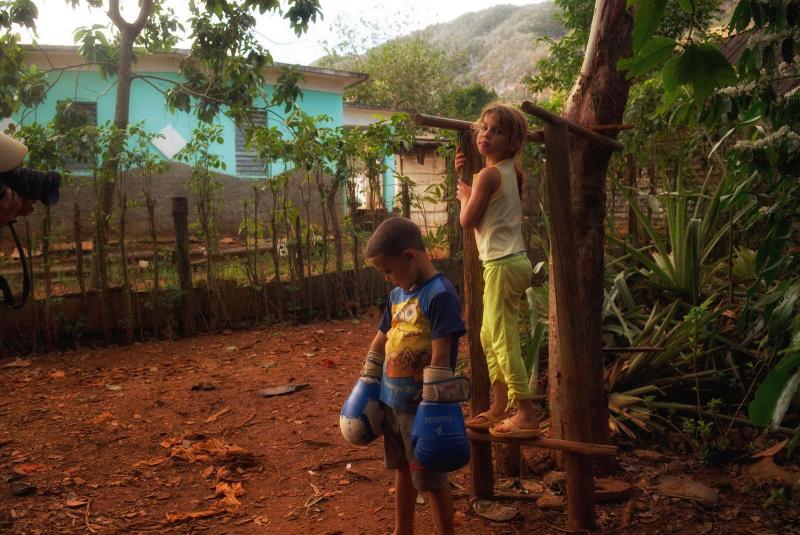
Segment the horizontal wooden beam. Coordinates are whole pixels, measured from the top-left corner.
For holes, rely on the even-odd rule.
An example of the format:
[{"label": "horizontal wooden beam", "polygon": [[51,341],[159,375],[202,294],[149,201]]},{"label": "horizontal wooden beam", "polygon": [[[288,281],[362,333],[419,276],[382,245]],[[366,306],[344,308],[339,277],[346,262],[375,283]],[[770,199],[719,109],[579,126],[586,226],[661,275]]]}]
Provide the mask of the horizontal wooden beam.
[{"label": "horizontal wooden beam", "polygon": [[[414,119],[415,123],[427,127],[460,131],[471,130],[473,127],[473,122],[463,120],[447,118],[422,114],[415,114]],[[542,130],[528,131],[527,141],[537,143],[544,143],[544,136]]]},{"label": "horizontal wooden beam", "polygon": [[551,124],[560,122],[566,124],[568,129],[571,134],[578,135],[614,150],[624,150],[624,145],[618,141],[600,134],[584,126],[536,105],[528,101],[522,103],[521,108],[524,112],[537,117]]},{"label": "horizontal wooden beam", "polygon": [[[469,121],[454,119],[422,114],[415,114],[414,119],[415,123],[427,127],[444,129],[460,131],[465,130],[469,130],[473,127],[473,123]],[[634,126],[630,124],[616,124],[614,125],[592,125],[584,126],[585,129],[595,132],[602,132],[612,130],[617,131],[630,129]],[[527,137],[528,142],[540,143],[544,143],[544,135],[542,129],[530,130]]]},{"label": "horizontal wooden beam", "polygon": [[569,452],[588,455],[593,455],[616,456],[618,453],[618,447],[611,445],[603,445],[559,439],[545,438],[513,438],[497,437],[485,432],[478,432],[468,429],[467,434],[470,440],[478,442],[516,443],[521,445]]}]

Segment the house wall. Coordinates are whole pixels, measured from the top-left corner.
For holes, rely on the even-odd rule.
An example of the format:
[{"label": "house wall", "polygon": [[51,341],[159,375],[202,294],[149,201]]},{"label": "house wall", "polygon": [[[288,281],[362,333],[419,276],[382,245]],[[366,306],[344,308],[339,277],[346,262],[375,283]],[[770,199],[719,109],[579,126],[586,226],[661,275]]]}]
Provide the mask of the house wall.
[{"label": "house wall", "polygon": [[[94,223],[92,214],[96,203],[95,187],[91,177],[76,177],[69,187],[63,187],[60,202],[51,208],[53,240],[57,242],[71,242],[73,234],[73,224],[75,205],[80,209],[84,239],[89,241]],[[156,231],[160,237],[169,240],[175,235],[171,210],[171,198],[177,196],[188,197],[190,210],[189,217],[190,233],[198,236],[197,196],[187,185],[191,172],[191,167],[178,163],[173,163],[167,172],[154,178],[153,185],[157,199],[156,214]],[[245,215],[244,201],[248,201],[248,218],[253,218],[254,185],[256,181],[216,173],[213,178],[222,185],[218,192],[218,204],[216,225],[221,237],[236,237]],[[126,231],[127,238],[132,241],[148,239],[147,215],[143,194],[143,178],[134,170],[123,179],[128,200]],[[312,183],[310,198],[303,187],[303,194],[310,199],[310,219],[312,224],[322,226],[322,211],[316,185]],[[300,210],[301,221],[306,222],[306,215],[299,188],[304,179],[298,174],[287,192],[291,203]],[[269,190],[260,193],[259,224],[268,230],[272,198]],[[112,239],[118,236],[119,221],[115,203],[115,210],[111,220]],[[38,214],[43,208],[38,205],[32,217],[32,228],[38,228]],[[338,215],[340,219],[342,203],[338,203]]]},{"label": "house wall", "polygon": [[[423,163],[419,163],[415,152],[395,155],[395,165],[399,172],[409,177],[416,185],[413,193],[419,206],[415,207],[415,203],[412,199],[411,217],[424,231],[434,232],[438,227],[447,225],[447,207],[445,202],[430,202],[423,199],[427,196],[426,189],[432,186],[440,184],[446,175],[446,168],[445,159],[438,155],[435,148],[422,147],[418,150],[423,151],[424,159]],[[400,196],[399,190],[396,195]]]},{"label": "house wall", "polygon": [[[97,103],[97,125],[114,120],[116,94],[116,78],[105,79],[95,70],[68,70],[49,75],[53,86],[42,104],[34,108],[21,110],[10,119],[17,124],[48,123],[55,117],[57,102],[67,99]],[[215,178],[221,185],[219,192],[221,203],[217,225],[222,236],[235,236],[244,217],[243,202],[249,199],[252,212],[253,182],[264,177],[236,176],[235,125],[229,117],[221,113],[215,121],[223,127],[223,144],[213,146],[211,152],[221,157],[226,167],[218,169]],[[200,122],[193,114],[168,110],[163,93],[173,85],[168,81],[134,79],[132,83],[129,124],[143,121],[146,131],[157,133],[170,124],[186,142],[191,140],[193,130]],[[60,202],[52,208],[54,239],[70,241],[72,233],[73,212],[76,204],[80,210],[85,240],[91,237],[93,225],[92,214],[95,204],[95,185],[88,171],[76,171],[70,180],[62,183]],[[171,196],[187,196],[191,207],[190,225],[196,223],[196,197],[187,185],[191,172],[189,167],[172,159],[169,170],[153,180],[158,201],[156,218],[157,232],[163,236],[172,236]],[[332,118],[326,125],[332,127],[341,126],[344,117],[342,96],[322,80],[320,86],[331,91],[304,88],[299,106],[310,115],[324,114]],[[143,239],[146,235],[146,213],[143,207],[135,207],[128,210],[129,240]],[[126,191],[129,202],[143,202],[142,180],[135,169],[126,176]],[[322,218],[315,184],[311,190],[311,223],[320,225]],[[302,209],[299,180],[293,180],[289,193],[292,203]],[[267,122],[280,125],[285,112],[281,108],[270,111]],[[158,70],[146,73],[136,72],[178,81],[177,73]],[[287,169],[283,162],[275,162],[267,169],[274,177]],[[261,217],[266,217],[269,193],[262,194]],[[266,85],[266,99],[271,97],[274,86]],[[112,218],[112,234],[116,233],[117,221]],[[167,159],[154,145],[153,153]],[[0,241],[7,243],[7,236],[0,236]]]},{"label": "house wall", "polygon": [[[48,76],[54,83],[44,102],[35,108],[21,110],[11,118],[18,124],[47,123],[54,118],[58,101],[69,99],[97,103],[97,121],[99,125],[114,120],[116,93],[116,78],[103,79],[98,71],[65,71]],[[134,124],[143,120],[147,132],[157,133],[170,124],[186,142],[191,140],[193,130],[200,122],[193,114],[169,110],[165,103],[164,93],[173,85],[167,81],[134,79],[132,83],[129,123]],[[304,88],[300,107],[310,115],[326,114],[333,119],[325,124],[335,128],[343,123],[343,103],[341,94]],[[229,117],[221,113],[215,121],[223,127],[224,144],[212,146],[211,152],[221,157],[226,166],[216,170],[237,176],[235,161],[235,125]],[[284,115],[282,107],[269,111],[267,123],[280,125]],[[168,72],[138,73],[147,74],[178,81],[178,74]],[[286,170],[283,162],[275,162],[270,169],[273,176]],[[275,86],[267,85],[266,90],[267,98],[271,97]],[[167,158],[153,147],[155,153]]]}]

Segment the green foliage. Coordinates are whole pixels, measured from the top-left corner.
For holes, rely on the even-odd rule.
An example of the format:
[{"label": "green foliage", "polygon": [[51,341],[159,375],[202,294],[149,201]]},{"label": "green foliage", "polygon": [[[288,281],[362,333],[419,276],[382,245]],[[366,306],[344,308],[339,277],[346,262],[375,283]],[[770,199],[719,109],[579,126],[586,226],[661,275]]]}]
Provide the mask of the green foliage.
[{"label": "green foliage", "polygon": [[319,63],[324,66],[336,65],[337,67],[369,74],[369,79],[346,90],[345,97],[350,102],[389,107],[402,110],[415,110],[422,113],[441,113],[443,106],[442,97],[454,88],[453,79],[458,72],[467,68],[462,58],[446,54],[443,49],[431,45],[421,37],[392,40],[362,53],[341,57],[349,48],[340,50]]},{"label": "green foliage", "polygon": [[[669,59],[670,44],[679,44],[684,38],[691,42],[693,34],[704,31],[719,13],[720,0],[629,0],[628,4],[635,7],[633,38],[634,56],[619,67],[631,70],[630,77],[646,75]],[[526,81],[531,92],[553,91],[563,93],[570,90],[578,74],[583,58],[583,51],[589,36],[593,11],[593,3],[580,0],[554,0],[561,10],[558,16],[567,29],[567,35],[559,41],[546,40],[550,46],[550,54],[537,64],[537,74]],[[686,9],[690,9],[690,16],[687,15]]]},{"label": "green foliage", "polygon": [[106,34],[107,30],[105,26],[101,25],[94,25],[90,27],[84,27],[76,29],[73,35],[74,42],[78,45],[79,52],[85,61],[90,64],[99,66],[100,71],[103,77],[107,78],[116,75],[117,71],[120,51],[118,39],[114,38],[111,41]]},{"label": "green foliage", "polygon": [[[633,41],[633,50],[634,54],[639,54],[643,46],[658,28],[668,2],[665,0],[653,0],[637,3],[634,19],[634,27],[632,35]],[[629,1],[629,5],[633,2]]]},{"label": "green foliage", "polygon": [[[620,61],[618,65],[620,69],[627,71],[630,76],[638,76],[649,73],[654,67],[661,64],[667,59],[672,57],[672,51],[677,45],[676,41],[672,38],[659,36],[647,41],[640,49],[634,58],[632,58]],[[665,79],[665,85],[673,81]]]},{"label": "green foliage", "polygon": [[32,0],[0,0],[0,116],[8,117],[22,106],[35,106],[43,101],[48,87],[44,75],[33,66],[26,68],[24,64],[24,53],[19,43],[21,37],[14,31],[19,25],[35,30],[35,19],[37,15],[37,8]]},{"label": "green foliage", "polygon": [[779,352],[782,357],[766,376],[756,392],[753,400],[749,406],[749,419],[757,425],[776,427],[781,424],[793,399],[800,388],[800,317],[797,313],[800,296],[800,280],[789,287],[785,281],[776,292],[766,294],[755,306],[763,310],[763,323],[768,335],[772,338],[782,339],[787,331],[792,333],[789,346]]},{"label": "green foliage", "polygon": [[489,103],[498,99],[498,95],[494,90],[490,90],[478,83],[474,83],[466,87],[453,89],[444,95],[442,101],[442,116],[470,121],[474,121],[479,118],[481,110]]},{"label": "green foliage", "polygon": [[684,186],[685,172],[683,165],[679,163],[675,191],[662,193],[655,198],[665,214],[667,222],[667,241],[663,237],[640,207],[638,201],[626,186],[616,184],[636,214],[637,222],[649,237],[653,245],[644,249],[654,249],[649,257],[644,250],[612,237],[612,241],[623,247],[625,251],[645,267],[643,274],[659,288],[668,291],[694,305],[699,301],[713,266],[711,254],[718,243],[728,232],[729,228],[749,210],[752,203],[747,204],[734,214],[726,214],[721,198],[733,187],[730,180],[722,179],[706,202],[706,185],[697,193],[692,193]]},{"label": "green foliage", "polygon": [[222,185],[214,178],[213,169],[225,169],[225,164],[221,157],[212,151],[214,144],[223,144],[222,125],[201,123],[193,130],[191,139],[175,156],[176,160],[185,162],[191,166],[191,174],[188,186],[198,194],[198,203],[197,207],[201,230],[209,251],[209,257],[213,255],[217,240],[215,223],[218,206],[218,197],[217,193]]}]

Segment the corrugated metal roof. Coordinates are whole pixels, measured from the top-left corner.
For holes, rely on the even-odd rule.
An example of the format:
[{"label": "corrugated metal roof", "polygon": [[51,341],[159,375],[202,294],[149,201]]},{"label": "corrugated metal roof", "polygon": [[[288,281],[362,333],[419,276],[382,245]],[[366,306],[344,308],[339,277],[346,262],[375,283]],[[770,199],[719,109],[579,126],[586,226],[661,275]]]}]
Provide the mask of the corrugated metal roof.
[{"label": "corrugated metal roof", "polygon": [[[723,41],[720,46],[721,51],[731,64],[736,65],[739,61],[751,38],[760,34],[760,32],[750,30],[732,35]],[[773,87],[778,95],[784,95],[796,87],[800,86],[800,78],[795,77],[779,80],[773,83]],[[776,46],[775,57],[776,62],[782,61],[780,50]]]}]

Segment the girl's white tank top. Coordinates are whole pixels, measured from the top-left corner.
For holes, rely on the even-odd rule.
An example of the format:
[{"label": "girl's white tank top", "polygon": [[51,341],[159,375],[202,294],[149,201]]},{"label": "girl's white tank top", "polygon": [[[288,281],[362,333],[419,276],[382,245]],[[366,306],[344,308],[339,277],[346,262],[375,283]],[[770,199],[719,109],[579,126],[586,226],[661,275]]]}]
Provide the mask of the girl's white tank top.
[{"label": "girl's white tank top", "polygon": [[494,165],[500,172],[501,179],[499,187],[491,197],[483,216],[475,227],[475,235],[480,259],[484,262],[501,258],[525,250],[521,229],[522,221],[522,206],[517,184],[515,168],[513,159],[506,159]]}]

